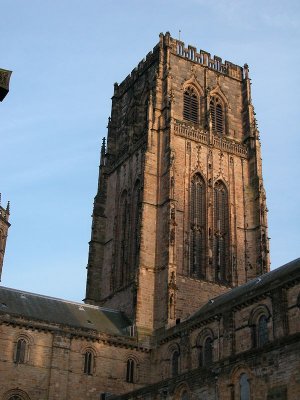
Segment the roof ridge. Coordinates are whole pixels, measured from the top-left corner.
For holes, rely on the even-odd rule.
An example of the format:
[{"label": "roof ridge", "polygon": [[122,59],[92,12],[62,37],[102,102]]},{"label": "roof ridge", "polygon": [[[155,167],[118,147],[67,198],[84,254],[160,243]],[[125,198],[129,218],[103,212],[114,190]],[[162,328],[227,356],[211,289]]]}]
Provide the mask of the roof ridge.
[{"label": "roof ridge", "polygon": [[14,292],[17,292],[21,294],[29,295],[33,296],[61,302],[76,305],[83,307],[98,309],[104,311],[108,311],[114,313],[123,313],[119,310],[117,310],[99,306],[90,304],[82,303],[74,301],[59,298],[40,294],[26,291],[24,290],[12,288],[7,287],[0,285],[0,290],[2,289]]}]

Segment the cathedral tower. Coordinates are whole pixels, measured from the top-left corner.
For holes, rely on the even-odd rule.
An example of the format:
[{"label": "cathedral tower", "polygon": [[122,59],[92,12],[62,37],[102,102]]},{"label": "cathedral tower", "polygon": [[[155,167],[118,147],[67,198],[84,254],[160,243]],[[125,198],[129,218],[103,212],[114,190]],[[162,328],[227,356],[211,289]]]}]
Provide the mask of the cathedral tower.
[{"label": "cathedral tower", "polygon": [[259,136],[252,104],[248,66],[240,67],[208,53],[190,46],[186,48],[183,42],[172,38],[168,33],[160,35],[160,41],[120,85],[115,84],[108,130],[107,144],[102,144],[98,190],[94,203],[92,234],[89,253],[86,302],[124,310],[134,321],[140,332],[149,333],[164,326],[169,326],[189,316],[208,300],[269,270],[269,258],[267,229],[266,200],[262,177]]}]

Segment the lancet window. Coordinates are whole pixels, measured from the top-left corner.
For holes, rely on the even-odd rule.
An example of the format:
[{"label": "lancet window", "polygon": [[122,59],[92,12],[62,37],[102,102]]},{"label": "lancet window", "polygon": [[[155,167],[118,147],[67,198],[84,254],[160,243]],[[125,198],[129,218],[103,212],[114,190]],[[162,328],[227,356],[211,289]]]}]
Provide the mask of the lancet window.
[{"label": "lancet window", "polygon": [[135,361],[131,358],[127,360],[126,371],[126,381],[129,383],[133,383],[135,379]]},{"label": "lancet window", "polygon": [[191,86],[190,86],[185,89],[184,93],[183,104],[183,117],[184,119],[195,123],[199,123],[199,98],[197,94],[195,89]]},{"label": "lancet window", "polygon": [[132,222],[131,230],[132,234],[131,241],[131,272],[133,275],[137,268],[138,264],[139,257],[140,235],[140,228],[141,206],[141,192],[140,183],[141,182],[137,181],[134,188],[133,192],[131,218],[131,224]]},{"label": "lancet window", "polygon": [[119,262],[119,266],[117,279],[117,286],[121,286],[127,283],[128,275],[128,240],[129,218],[129,214],[127,196],[127,191],[123,191],[120,201],[119,214],[119,225],[118,229],[119,243],[118,242],[119,248],[119,252],[118,256]]},{"label": "lancet window", "polygon": [[26,361],[26,357],[28,345],[27,341],[23,338],[21,338],[17,341],[16,345],[15,356],[15,362],[21,364],[25,363]]},{"label": "lancet window", "polygon": [[228,194],[227,189],[223,182],[217,181],[214,187],[214,235],[213,258],[213,262],[215,270],[215,278],[216,280],[225,282],[228,281],[229,253],[229,217]]},{"label": "lancet window", "polygon": [[206,245],[205,247],[206,227],[206,192],[205,183],[200,174],[195,174],[192,179],[191,185],[190,230],[190,261],[189,259],[190,267],[190,275],[197,278],[202,278],[205,274],[205,253]]},{"label": "lancet window", "polygon": [[219,97],[217,96],[213,96],[210,100],[210,116],[212,127],[213,132],[215,132],[219,134],[224,134],[225,131],[224,126],[224,116],[224,108],[222,103]]},{"label": "lancet window", "polygon": [[84,355],[84,374],[88,375],[92,375],[93,374],[94,362],[94,356],[92,352],[90,351],[86,351]]}]

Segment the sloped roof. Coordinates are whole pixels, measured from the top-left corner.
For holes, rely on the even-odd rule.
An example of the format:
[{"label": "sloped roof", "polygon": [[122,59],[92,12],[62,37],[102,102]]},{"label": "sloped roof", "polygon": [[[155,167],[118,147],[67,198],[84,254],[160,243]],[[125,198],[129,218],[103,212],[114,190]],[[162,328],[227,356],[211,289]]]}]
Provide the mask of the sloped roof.
[{"label": "sloped roof", "polygon": [[91,305],[68,301],[14,289],[4,287],[0,287],[0,315],[7,314],[17,317],[21,317],[30,320],[40,321],[51,324],[55,324],[77,328],[81,328],[116,335],[126,335],[125,328],[132,324],[122,312]]},{"label": "sloped roof", "polygon": [[297,278],[300,279],[300,258],[298,258],[270,272],[260,276],[217,297],[212,299],[189,318],[194,318],[211,312],[213,309],[216,314],[224,306],[228,306],[233,307],[244,303],[268,290],[268,291],[273,289]]}]

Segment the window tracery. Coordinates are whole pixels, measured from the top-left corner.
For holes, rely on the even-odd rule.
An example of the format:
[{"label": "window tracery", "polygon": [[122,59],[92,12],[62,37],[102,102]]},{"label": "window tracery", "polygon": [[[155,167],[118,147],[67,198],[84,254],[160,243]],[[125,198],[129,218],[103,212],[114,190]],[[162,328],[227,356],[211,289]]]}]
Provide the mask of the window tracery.
[{"label": "window tracery", "polygon": [[198,95],[196,91],[192,86],[188,86],[185,90],[184,92],[183,101],[183,118],[188,121],[194,122],[195,123],[199,123],[199,99]]},{"label": "window tracery", "polygon": [[206,192],[205,183],[200,174],[195,174],[192,179],[191,184],[190,229],[190,269],[190,275],[201,279],[205,274],[206,232]]},{"label": "window tracery", "polygon": [[229,251],[229,218],[228,195],[227,189],[222,181],[216,181],[214,188],[214,235],[213,258],[213,262],[215,270],[215,278],[216,280],[225,282],[228,281]]}]

